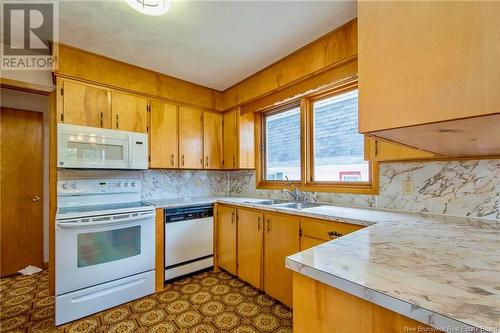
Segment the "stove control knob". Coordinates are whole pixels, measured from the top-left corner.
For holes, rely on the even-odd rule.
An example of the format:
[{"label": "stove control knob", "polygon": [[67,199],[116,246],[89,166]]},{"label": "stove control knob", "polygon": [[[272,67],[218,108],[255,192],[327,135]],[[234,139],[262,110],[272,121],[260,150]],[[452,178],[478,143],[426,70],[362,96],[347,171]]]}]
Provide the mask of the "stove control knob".
[{"label": "stove control knob", "polygon": [[61,189],[68,189],[69,187],[70,186],[66,183],[63,183],[61,187],[63,188]]}]

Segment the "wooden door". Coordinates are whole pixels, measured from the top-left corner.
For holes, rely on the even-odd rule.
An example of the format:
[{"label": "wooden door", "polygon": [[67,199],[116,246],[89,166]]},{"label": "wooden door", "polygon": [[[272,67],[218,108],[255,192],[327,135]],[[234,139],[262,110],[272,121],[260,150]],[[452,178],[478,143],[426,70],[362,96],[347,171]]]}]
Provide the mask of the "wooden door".
[{"label": "wooden door", "polygon": [[125,131],[139,132],[146,133],[147,131],[147,112],[148,100],[141,97],[114,91],[112,93],[112,128]]},{"label": "wooden door", "polygon": [[203,130],[204,134],[204,138],[203,142],[204,146],[204,168],[209,169],[220,169],[222,166],[222,120],[222,114],[220,113],[210,112],[206,111],[203,116],[204,122],[204,126]]},{"label": "wooden door", "polygon": [[290,255],[299,252],[299,218],[293,216],[270,213],[264,214],[265,222],[264,245],[264,288],[265,292],[288,306],[292,306],[292,272],[285,267],[285,258]]},{"label": "wooden door", "polygon": [[151,101],[150,128],[150,168],[178,168],[178,109],[177,105],[169,104],[157,101]]},{"label": "wooden door", "polygon": [[236,275],[237,273],[237,241],[236,243],[237,235],[236,209],[230,206],[218,205],[217,210],[217,258],[218,266],[230,273]]},{"label": "wooden door", "polygon": [[1,212],[0,237],[1,241],[0,250],[0,275],[4,276],[13,274],[28,265],[43,267],[43,137],[42,123],[43,114],[39,112],[24,111],[12,109],[1,108],[0,120],[1,146]]},{"label": "wooden door", "polygon": [[236,110],[228,112],[223,113],[223,144],[224,148],[223,161],[223,165],[225,169],[232,169],[236,168],[236,148],[237,144],[236,123]]},{"label": "wooden door", "polygon": [[203,110],[180,106],[179,109],[179,142],[180,168],[191,169],[203,169]]},{"label": "wooden door", "polygon": [[236,150],[236,154],[238,161],[237,167],[240,169],[255,169],[255,148],[254,144],[255,140],[254,126],[254,114],[251,112],[239,115],[238,122],[237,131],[236,135],[238,139],[238,146]]},{"label": "wooden door", "polygon": [[61,91],[63,101],[62,114],[58,116],[58,121],[67,124],[105,128],[111,127],[110,96],[110,91],[107,89],[66,80],[63,80]]},{"label": "wooden door", "polygon": [[237,235],[238,233],[237,250],[238,276],[243,280],[258,288],[262,289],[262,276],[263,254],[263,227],[264,221],[262,212],[255,211],[241,208],[238,208],[237,213]]}]

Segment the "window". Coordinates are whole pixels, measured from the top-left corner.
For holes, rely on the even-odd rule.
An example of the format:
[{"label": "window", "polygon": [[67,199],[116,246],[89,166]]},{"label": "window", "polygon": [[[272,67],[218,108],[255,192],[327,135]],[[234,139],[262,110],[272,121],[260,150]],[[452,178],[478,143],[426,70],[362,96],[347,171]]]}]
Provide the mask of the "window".
[{"label": "window", "polygon": [[264,180],[277,181],[285,180],[287,178],[290,180],[301,180],[301,169],[300,162],[301,158],[300,111],[300,106],[295,106],[281,111],[265,114],[264,119],[264,174]]},{"label": "window", "polygon": [[312,130],[313,152],[312,181],[340,182],[368,182],[370,178],[370,172],[369,163],[364,160],[364,136],[358,133],[358,90],[353,90],[312,102],[313,132]]},{"label": "window", "polygon": [[287,178],[295,183],[299,189],[309,191],[337,192],[365,194],[378,194],[378,163],[365,160],[365,152],[369,152],[369,147],[364,145],[370,143],[363,135],[358,133],[358,93],[356,80],[340,85],[296,98],[286,105],[264,109],[256,119],[257,143],[260,152],[256,157],[256,171],[257,189],[282,189],[288,187]]}]

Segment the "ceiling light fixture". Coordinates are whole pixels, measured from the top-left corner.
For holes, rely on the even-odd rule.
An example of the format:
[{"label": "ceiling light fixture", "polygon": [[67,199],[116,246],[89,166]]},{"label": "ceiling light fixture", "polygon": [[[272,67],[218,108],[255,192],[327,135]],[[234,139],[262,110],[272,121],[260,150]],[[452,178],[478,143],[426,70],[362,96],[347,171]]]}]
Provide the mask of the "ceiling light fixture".
[{"label": "ceiling light fixture", "polygon": [[171,0],[125,0],[127,4],[136,10],[144,14],[148,15],[157,16],[165,14],[170,8],[171,4]]}]

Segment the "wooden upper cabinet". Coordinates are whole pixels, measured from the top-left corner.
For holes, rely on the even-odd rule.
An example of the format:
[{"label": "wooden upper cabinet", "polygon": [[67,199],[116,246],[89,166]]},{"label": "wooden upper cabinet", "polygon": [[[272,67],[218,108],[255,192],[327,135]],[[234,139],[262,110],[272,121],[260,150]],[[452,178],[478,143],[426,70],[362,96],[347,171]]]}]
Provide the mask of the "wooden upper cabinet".
[{"label": "wooden upper cabinet", "polygon": [[219,266],[231,274],[236,275],[237,273],[237,231],[236,212],[236,208],[229,206],[221,205],[217,205],[217,227],[216,234],[217,242],[216,240],[217,248],[217,262]]},{"label": "wooden upper cabinet", "polygon": [[62,107],[59,107],[59,113],[58,121],[67,124],[95,127],[107,128],[111,127],[110,99],[110,93],[109,89],[67,80],[63,80],[60,85],[62,101]]},{"label": "wooden upper cabinet", "polygon": [[151,102],[150,125],[150,158],[151,156],[150,165],[151,168],[178,168],[178,109],[177,105],[165,103],[153,100]]},{"label": "wooden upper cabinet", "polygon": [[432,159],[438,157],[436,154],[422,150],[417,149],[394,143],[372,138],[369,138],[365,143],[366,144],[367,142],[368,156],[365,158],[371,161],[376,161],[380,162],[385,161],[394,161],[423,160],[427,160]]},{"label": "wooden upper cabinet", "polygon": [[500,95],[497,90],[500,85],[500,29],[498,25],[500,18],[500,1],[465,1],[461,2],[431,1],[359,1],[358,6],[358,31],[359,97],[359,132],[371,132],[401,127],[500,113]]},{"label": "wooden upper cabinet", "polygon": [[223,140],[224,144],[223,165],[225,169],[236,169],[236,148],[237,144],[236,123],[236,111],[232,111],[226,112],[223,115]]},{"label": "wooden upper cabinet", "polygon": [[112,91],[112,109],[111,107],[112,115],[112,129],[116,129],[125,131],[140,132],[147,133],[147,116],[148,100],[145,98],[116,91]]},{"label": "wooden upper cabinet", "polygon": [[258,288],[262,289],[263,287],[262,283],[263,249],[263,239],[264,217],[262,212],[242,208],[238,208],[237,213],[237,236],[238,234],[237,249],[238,276],[243,280]]},{"label": "wooden upper cabinet", "polygon": [[255,169],[255,155],[254,118],[254,114],[250,112],[243,114],[241,112],[237,112],[240,113],[237,124],[239,139],[239,146],[237,150],[239,154],[239,163],[238,167],[241,169]]},{"label": "wooden upper cabinet", "polygon": [[199,169],[203,168],[203,111],[198,109],[181,106],[179,108],[179,153],[180,157],[179,167],[187,169]]},{"label": "wooden upper cabinet", "polygon": [[222,142],[223,138],[222,119],[222,114],[220,113],[205,111],[203,117],[204,128],[203,129],[204,137],[203,141],[204,149],[204,168],[209,169],[218,169],[222,168]]},{"label": "wooden upper cabinet", "polygon": [[223,118],[223,130],[224,152],[223,164],[225,169],[251,169],[255,168],[254,141],[254,117],[253,113],[241,114],[240,108],[235,109],[224,113]]},{"label": "wooden upper cabinet", "polygon": [[266,293],[287,305],[292,307],[292,272],[285,267],[285,257],[299,252],[300,247],[299,230],[299,218],[294,216],[270,213],[265,213],[264,217],[265,221],[264,244],[264,289]]}]

